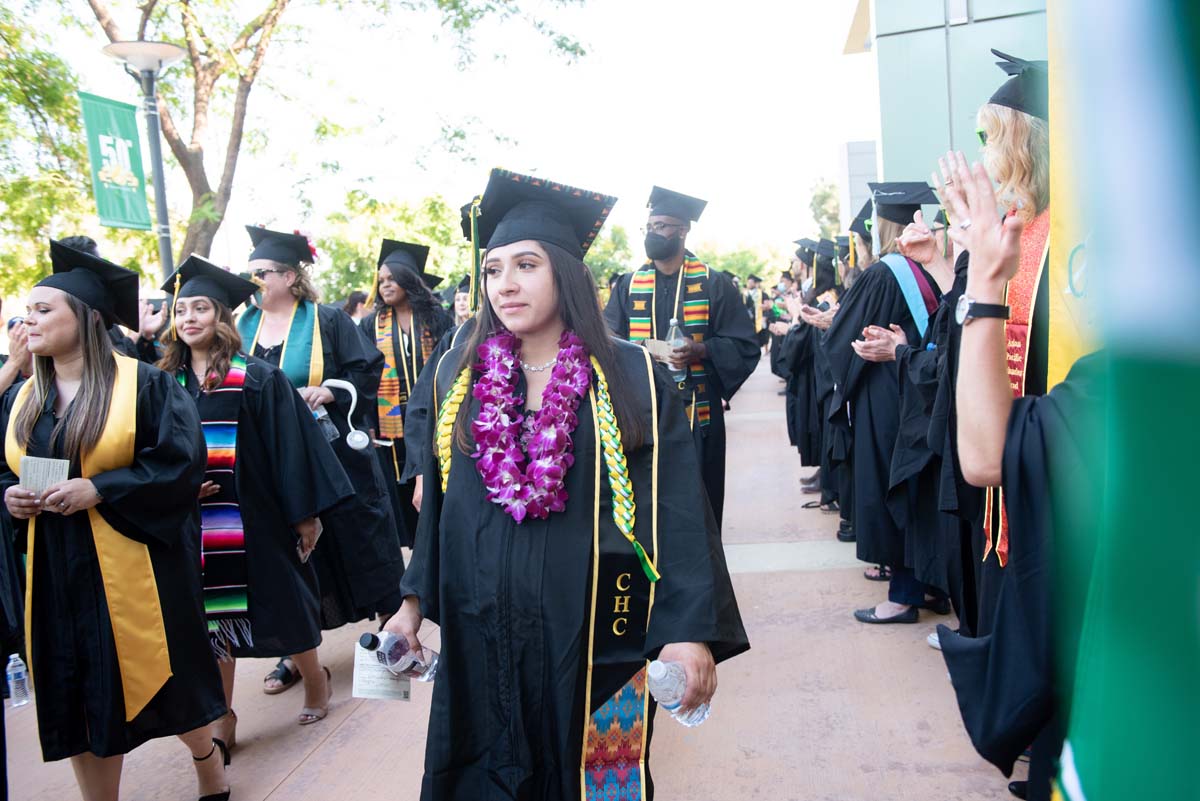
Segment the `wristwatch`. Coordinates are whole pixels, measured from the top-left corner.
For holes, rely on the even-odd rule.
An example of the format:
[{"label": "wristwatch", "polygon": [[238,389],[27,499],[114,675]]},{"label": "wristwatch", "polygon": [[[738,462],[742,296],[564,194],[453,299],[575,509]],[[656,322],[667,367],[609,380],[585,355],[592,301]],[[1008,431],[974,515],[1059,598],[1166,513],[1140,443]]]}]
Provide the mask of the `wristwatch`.
[{"label": "wristwatch", "polygon": [[959,297],[956,307],[956,321],[961,325],[965,325],[975,318],[996,318],[1006,320],[1010,318],[1010,307],[1002,304],[991,304],[978,302],[965,293]]}]

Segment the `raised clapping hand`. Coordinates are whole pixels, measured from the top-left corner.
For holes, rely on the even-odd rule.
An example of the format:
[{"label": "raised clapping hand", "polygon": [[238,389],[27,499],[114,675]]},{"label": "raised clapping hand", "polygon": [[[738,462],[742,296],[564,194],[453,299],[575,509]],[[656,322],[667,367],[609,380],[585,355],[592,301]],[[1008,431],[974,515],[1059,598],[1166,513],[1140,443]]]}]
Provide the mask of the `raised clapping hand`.
[{"label": "raised clapping hand", "polygon": [[715,662],[708,646],[703,643],[686,642],[669,644],[663,647],[658,657],[662,662],[679,662],[684,668],[687,681],[687,688],[678,708],[681,713],[686,714],[701,705],[710,701],[717,688],[717,678]]},{"label": "raised clapping hand", "polygon": [[963,153],[957,152],[939,159],[941,181],[935,173],[933,181],[941,186],[940,195],[953,223],[949,230],[949,235],[959,250],[966,250],[971,254],[968,275],[968,294],[993,303],[1000,299],[985,299],[970,290],[972,285],[993,287],[1006,284],[1019,271],[1020,239],[1024,224],[1017,214],[1001,218],[993,185],[982,165],[977,163],[969,167]]},{"label": "raised clapping hand", "polygon": [[879,363],[883,362],[894,361],[897,347],[908,344],[907,337],[902,328],[895,324],[891,324],[888,330],[877,326],[869,326],[863,329],[862,334],[865,339],[854,341],[851,344],[856,353],[866,361]]}]

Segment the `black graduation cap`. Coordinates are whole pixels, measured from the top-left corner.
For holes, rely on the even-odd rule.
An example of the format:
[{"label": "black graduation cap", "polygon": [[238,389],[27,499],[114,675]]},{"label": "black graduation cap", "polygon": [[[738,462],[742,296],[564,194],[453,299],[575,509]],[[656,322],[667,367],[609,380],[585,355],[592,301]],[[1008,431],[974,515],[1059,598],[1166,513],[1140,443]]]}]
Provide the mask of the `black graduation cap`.
[{"label": "black graduation cap", "polygon": [[851,223],[848,229],[852,232],[860,234],[865,240],[870,241],[872,236],[870,232],[873,213],[873,201],[868,199],[862,208]]},{"label": "black graduation cap", "polygon": [[903,225],[913,222],[913,217],[923,204],[938,205],[939,201],[932,189],[925,182],[889,182],[885,183],[869,183],[878,215],[882,218]]},{"label": "black graduation cap", "polygon": [[657,186],[653,186],[647,205],[652,216],[667,216],[690,222],[698,221],[706,206],[707,201],[696,198]]},{"label": "black graduation cap", "polygon": [[272,231],[259,226],[247,225],[246,229],[254,246],[248,260],[265,259],[288,265],[297,266],[302,263],[312,263],[315,257],[310,246],[309,240],[303,235],[295,232],[287,233]]},{"label": "black graduation cap", "polygon": [[192,253],[166,281],[160,288],[177,299],[191,297],[208,297],[232,310],[237,308],[259,289],[257,284],[232,273],[197,255]]},{"label": "black graduation cap", "polygon": [[835,241],[837,249],[837,254],[839,259],[846,259],[849,257],[850,249],[850,241],[848,236],[838,236]]},{"label": "black graduation cap", "polygon": [[37,286],[44,286],[58,289],[73,296],[101,314],[108,327],[118,322],[133,330],[140,328],[138,274],[92,254],[66,246],[56,240],[50,240],[52,274],[38,282]]},{"label": "black graduation cap", "polygon": [[819,242],[816,249],[817,256],[824,259],[834,260],[836,253],[836,246],[834,241],[822,238]]},{"label": "black graduation cap", "polygon": [[933,220],[934,224],[936,224],[948,227],[949,224],[948,219],[943,209],[939,209]]},{"label": "black graduation cap", "polygon": [[792,242],[800,246],[795,252],[795,256],[806,265],[811,266],[815,251],[818,244],[816,241],[806,238],[802,238]]},{"label": "black graduation cap", "polygon": [[471,276],[469,272],[459,281],[456,287],[456,293],[461,293],[465,294],[470,292],[471,284]]},{"label": "black graduation cap", "polygon": [[1028,61],[991,49],[992,54],[1001,59],[997,64],[1010,77],[990,98],[989,102],[1014,109],[1048,121],[1048,63],[1044,61]]},{"label": "black graduation cap", "polygon": [[754,274],[747,275],[747,280],[752,280],[761,283],[763,279],[758,276]]},{"label": "black graduation cap", "polygon": [[460,220],[461,228],[464,239],[468,242],[472,242],[471,229],[471,209],[474,203],[474,199],[460,208]]},{"label": "black graduation cap", "polygon": [[611,196],[497,168],[493,169],[481,201],[478,229],[479,240],[489,249],[524,240],[534,240],[556,245],[581,260],[606,220],[617,199]]},{"label": "black graduation cap", "polygon": [[406,266],[419,275],[426,286],[432,289],[439,285],[443,279],[439,276],[432,275],[425,272],[430,250],[428,246],[388,239],[383,239],[377,263],[380,267],[386,264],[398,264]]}]

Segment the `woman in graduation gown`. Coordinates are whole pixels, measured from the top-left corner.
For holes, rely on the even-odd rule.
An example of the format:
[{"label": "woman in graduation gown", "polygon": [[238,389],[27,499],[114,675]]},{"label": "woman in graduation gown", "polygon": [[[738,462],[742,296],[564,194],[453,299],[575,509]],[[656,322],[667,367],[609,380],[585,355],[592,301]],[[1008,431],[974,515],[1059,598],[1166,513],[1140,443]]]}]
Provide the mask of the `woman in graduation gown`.
[{"label": "woman in graduation gown", "polygon": [[[326,534],[319,539],[312,560],[317,571],[321,595],[322,628],[328,630],[378,614],[389,614],[399,607],[399,583],[404,567],[387,488],[379,463],[369,446],[357,451],[346,441],[351,429],[366,430],[382,370],[383,357],[341,309],[319,304],[306,268],[316,257],[306,237],[248,226],[254,247],[247,266],[262,283],[260,302],[240,316],[237,327],[246,353],[281,369],[313,412],[323,407],[338,433],[330,443],[357,494],[321,517]],[[285,659],[267,679],[263,689],[272,694],[290,686],[298,676]],[[355,386],[358,402],[350,419],[351,394],[343,389],[321,386],[326,379],[340,379]]]},{"label": "woman in graduation gown", "polygon": [[894,365],[867,362],[855,351],[865,329],[872,325],[887,328],[897,324],[913,342],[924,335],[929,315],[935,311],[941,294],[935,280],[920,265],[899,255],[895,240],[923,203],[938,202],[927,184],[917,183],[872,184],[877,214],[880,218],[881,260],[869,267],[843,297],[824,342],[834,381],[829,417],[850,439],[853,476],[853,523],[858,559],[890,568],[889,600],[869,609],[857,610],[854,617],[865,623],[915,623],[926,596],[907,568],[904,557],[904,534],[885,503],[899,423],[899,389]]},{"label": "woman in graduation gown", "polygon": [[[215,742],[210,724],[226,712],[219,675],[205,629],[200,576],[200,518],[196,500],[204,472],[203,442],[195,407],[172,377],[149,365],[114,353],[107,331],[113,323],[137,324],[138,275],[86,253],[51,242],[53,273],[29,292],[27,323],[35,376],[5,394],[0,419],[6,433],[2,473],[6,506],[28,542],[26,628],[43,756],[47,761],[70,758],[85,799],[117,799],[123,755],[150,739],[179,734],[195,758],[201,795],[211,799],[227,798],[222,744]],[[25,456],[69,461],[68,477],[37,493],[21,484]]]},{"label": "woman in graduation gown", "polygon": [[197,405],[207,445],[207,472],[201,489],[202,549],[205,606],[210,637],[220,665],[229,713],[221,722],[222,740],[234,748],[237,718],[232,709],[235,658],[289,655],[303,677],[306,697],[299,720],[302,725],[324,718],[331,690],[327,671],[321,668],[316,650],[321,641],[319,588],[316,573],[308,559],[321,532],[318,518],[354,494],[349,481],[303,401],[280,370],[243,352],[231,312],[257,291],[257,286],[193,254],[162,287],[174,296],[173,325],[160,367],[179,381]]},{"label": "woman in graduation gown", "polygon": [[377,438],[391,444],[374,448],[387,484],[401,546],[412,548],[418,515],[413,505],[414,481],[403,478],[406,453],[406,419],[408,402],[419,377],[443,335],[453,324],[431,291],[442,279],[425,272],[429,251],[427,246],[385,239],[381,247],[374,291],[374,310],[358,323],[384,357],[378,392],[378,404],[372,415]]},{"label": "woman in graduation gown", "polygon": [[481,240],[488,242],[479,326],[470,341],[450,351],[436,369],[435,463],[427,471],[418,540],[404,584],[405,604],[386,626],[419,648],[417,633],[424,617],[441,625],[442,659],[434,689],[421,798],[427,801],[543,800],[653,796],[645,755],[654,707],[645,688],[645,659],[653,657],[684,664],[688,679],[685,709],[708,700],[715,688],[715,664],[748,648],[711,511],[702,503],[700,470],[687,421],[670,377],[641,348],[610,338],[597,308],[590,272],[581,259],[615,199],[496,170],[482,199]]}]

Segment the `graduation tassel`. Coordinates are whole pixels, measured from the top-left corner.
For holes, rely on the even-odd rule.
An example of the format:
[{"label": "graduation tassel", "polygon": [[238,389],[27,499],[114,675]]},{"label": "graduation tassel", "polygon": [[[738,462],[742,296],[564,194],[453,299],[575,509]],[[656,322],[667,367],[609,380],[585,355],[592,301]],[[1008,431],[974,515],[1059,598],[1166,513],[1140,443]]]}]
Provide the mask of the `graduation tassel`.
[{"label": "graduation tassel", "polygon": [[481,197],[477,195],[473,199],[470,206],[469,218],[472,248],[472,259],[470,287],[470,307],[472,314],[477,313],[480,303],[480,264],[481,256],[478,238],[478,222]]},{"label": "graduation tassel", "polygon": [[170,324],[169,329],[173,338],[178,339],[176,328],[175,311],[176,301],[178,297],[181,285],[181,273],[177,271],[175,276],[174,287],[171,299],[170,318]]}]

